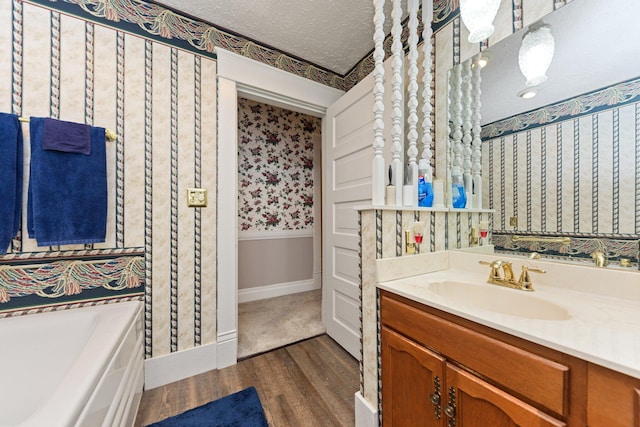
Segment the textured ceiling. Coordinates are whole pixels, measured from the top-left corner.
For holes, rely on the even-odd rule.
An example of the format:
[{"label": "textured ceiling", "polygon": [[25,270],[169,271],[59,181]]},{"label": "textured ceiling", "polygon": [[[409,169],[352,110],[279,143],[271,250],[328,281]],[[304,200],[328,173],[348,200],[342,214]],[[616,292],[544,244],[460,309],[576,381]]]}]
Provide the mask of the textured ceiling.
[{"label": "textured ceiling", "polygon": [[[373,49],[373,21],[374,9],[372,0],[169,0],[160,0],[155,2],[232,31],[260,43],[265,44],[341,75],[345,74]],[[387,1],[385,6],[386,26],[386,34],[390,29],[390,12],[391,2]],[[406,1],[403,1],[404,16],[406,16]]]}]

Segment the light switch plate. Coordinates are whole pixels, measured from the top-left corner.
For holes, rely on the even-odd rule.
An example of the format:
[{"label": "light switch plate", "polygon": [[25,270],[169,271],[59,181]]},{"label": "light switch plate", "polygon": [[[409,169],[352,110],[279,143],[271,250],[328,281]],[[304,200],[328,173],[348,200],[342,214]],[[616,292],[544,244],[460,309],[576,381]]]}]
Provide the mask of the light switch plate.
[{"label": "light switch plate", "polygon": [[202,188],[187,188],[187,203],[189,207],[206,207],[208,202],[207,199],[207,190]]},{"label": "light switch plate", "polygon": [[518,223],[518,218],[516,216],[512,216],[511,218],[510,216],[510,226],[513,227],[517,227]]}]

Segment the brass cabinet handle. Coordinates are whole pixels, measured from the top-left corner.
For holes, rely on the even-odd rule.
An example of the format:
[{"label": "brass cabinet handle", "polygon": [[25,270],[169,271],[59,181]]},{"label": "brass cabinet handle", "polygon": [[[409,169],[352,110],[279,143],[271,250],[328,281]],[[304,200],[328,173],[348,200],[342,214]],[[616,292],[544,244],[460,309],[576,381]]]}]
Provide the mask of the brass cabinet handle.
[{"label": "brass cabinet handle", "polygon": [[444,411],[448,418],[449,418],[448,423],[448,427],[456,427],[456,418],[455,420],[456,412],[456,389],[453,387],[449,387],[448,398],[449,396],[449,401],[447,406]]},{"label": "brass cabinet handle", "polygon": [[439,405],[441,400],[441,397],[439,393],[432,393],[430,396],[431,403],[435,405]]},{"label": "brass cabinet handle", "polygon": [[441,420],[441,406],[440,379],[437,375],[434,378],[434,392],[430,394],[430,400],[434,407],[434,414],[437,420]]},{"label": "brass cabinet handle", "polygon": [[450,405],[448,405],[445,409],[445,414],[450,418],[455,418],[455,415],[456,411],[454,406]]}]

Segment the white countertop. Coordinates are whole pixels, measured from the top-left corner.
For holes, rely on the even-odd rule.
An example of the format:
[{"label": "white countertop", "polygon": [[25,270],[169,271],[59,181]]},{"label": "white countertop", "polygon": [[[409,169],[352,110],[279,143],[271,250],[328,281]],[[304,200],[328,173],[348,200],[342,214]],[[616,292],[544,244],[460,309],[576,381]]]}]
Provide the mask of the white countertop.
[{"label": "white countertop", "polygon": [[[379,283],[378,287],[418,302],[501,331],[557,350],[640,379],[640,272],[599,269],[588,266],[577,266],[545,261],[531,261],[494,254],[486,255],[449,251],[447,259],[448,263],[441,270]],[[473,297],[451,297],[429,287],[436,282],[461,282],[467,286],[490,287],[491,298],[511,300],[514,291],[516,304],[527,304],[529,298],[546,301],[567,310],[568,318],[560,320],[547,320],[535,318],[535,312],[525,316],[504,314],[474,305]],[[490,268],[485,265],[479,265],[478,260],[489,260],[502,259],[512,261],[514,274],[518,277],[522,264],[547,270],[546,274],[531,274],[535,292],[528,292],[506,288],[486,283]],[[448,283],[439,285],[456,286],[456,283]]]}]

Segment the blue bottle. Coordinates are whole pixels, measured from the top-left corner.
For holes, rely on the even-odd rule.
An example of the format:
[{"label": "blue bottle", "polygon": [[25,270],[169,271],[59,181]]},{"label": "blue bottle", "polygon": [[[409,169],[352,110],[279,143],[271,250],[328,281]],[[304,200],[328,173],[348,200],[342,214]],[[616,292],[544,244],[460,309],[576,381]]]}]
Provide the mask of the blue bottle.
[{"label": "blue bottle", "polygon": [[466,195],[463,182],[463,179],[461,175],[452,175],[452,189],[451,187],[452,194],[452,202],[453,208],[465,208],[466,204]]},{"label": "blue bottle", "polygon": [[418,207],[432,207],[433,204],[434,194],[432,182],[425,180],[425,176],[427,168],[427,160],[422,158],[419,162],[418,175]]}]

